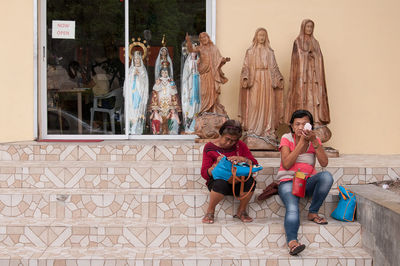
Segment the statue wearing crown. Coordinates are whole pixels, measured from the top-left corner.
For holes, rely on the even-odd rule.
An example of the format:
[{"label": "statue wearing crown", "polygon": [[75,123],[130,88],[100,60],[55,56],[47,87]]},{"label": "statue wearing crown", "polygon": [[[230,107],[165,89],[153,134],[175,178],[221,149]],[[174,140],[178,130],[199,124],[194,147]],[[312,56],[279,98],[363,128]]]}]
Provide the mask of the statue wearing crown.
[{"label": "statue wearing crown", "polygon": [[[149,108],[151,113],[150,117],[152,121],[151,120],[153,134],[179,134],[179,127],[180,121],[178,113],[182,112],[181,111],[177,90],[175,83],[170,76],[170,63],[166,60],[161,63],[159,77],[156,81],[153,87],[150,104]],[[154,121],[152,120],[157,119]]]},{"label": "statue wearing crown", "polygon": [[144,66],[142,53],[139,51],[134,51],[133,55],[129,69],[128,76],[124,84],[124,94],[126,98],[127,102],[126,113],[128,124],[128,130],[129,134],[139,135],[143,133],[145,123],[146,109],[147,104],[149,95],[149,84],[147,71],[145,66]]},{"label": "statue wearing crown", "polygon": [[169,76],[172,80],[173,78],[173,63],[171,58],[169,54],[168,48],[166,46],[166,40],[165,35],[163,35],[162,42],[162,46],[159,51],[155,64],[155,80],[157,80],[160,76],[160,72],[164,62],[168,62],[169,74]]}]

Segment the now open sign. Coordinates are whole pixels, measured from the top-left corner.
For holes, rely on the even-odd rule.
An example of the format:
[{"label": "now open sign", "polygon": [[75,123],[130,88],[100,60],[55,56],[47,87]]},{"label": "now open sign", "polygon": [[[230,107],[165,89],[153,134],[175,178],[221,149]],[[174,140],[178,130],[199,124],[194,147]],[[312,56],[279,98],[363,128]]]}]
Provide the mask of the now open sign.
[{"label": "now open sign", "polygon": [[75,39],[75,21],[67,21],[57,20],[53,20],[52,23],[52,38],[55,39]]}]

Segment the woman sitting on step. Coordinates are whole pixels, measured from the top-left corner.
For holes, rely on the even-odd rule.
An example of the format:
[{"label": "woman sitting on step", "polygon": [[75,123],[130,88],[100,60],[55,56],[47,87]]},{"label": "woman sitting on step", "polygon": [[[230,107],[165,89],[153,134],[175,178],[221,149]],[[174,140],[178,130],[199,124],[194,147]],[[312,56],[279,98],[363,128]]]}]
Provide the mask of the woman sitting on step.
[{"label": "woman sitting on step", "polygon": [[[220,136],[216,139],[206,144],[204,148],[201,172],[202,177],[206,180],[206,184],[210,192],[210,202],[206,213],[201,222],[210,224],[214,223],[214,216],[216,205],[223,199],[225,195],[233,195],[233,188],[231,183],[222,179],[213,179],[212,171],[219,161],[224,156],[233,163],[238,163],[242,162],[258,164],[257,160],[253,156],[245,143],[239,140],[242,135],[242,128],[239,121],[232,120],[227,120],[221,127],[219,131]],[[237,213],[234,217],[238,218],[244,222],[251,222],[254,220],[247,214],[246,209],[248,204],[254,191],[255,186],[254,186],[250,195],[241,200],[238,208]],[[244,192],[248,192],[251,188],[254,180],[252,176],[244,183]],[[235,186],[235,194],[239,196],[240,188],[240,181]]]},{"label": "woman sitting on step", "polygon": [[280,146],[281,162],[277,177],[280,182],[278,189],[278,193],[286,208],[284,223],[285,232],[290,255],[296,255],[305,249],[305,245],[298,242],[297,235],[300,223],[299,198],[292,194],[292,189],[293,177],[296,171],[300,171],[306,174],[306,179],[305,196],[312,196],[312,199],[307,219],[318,224],[328,224],[326,219],[318,215],[318,211],[329,192],[333,183],[333,178],[330,172],[325,171],[317,173],[315,169],[316,157],[321,167],[326,167],[328,163],[328,158],[323,148],[320,140],[312,129],[313,125],[313,116],[308,110],[297,110],[292,115],[290,122],[291,133],[284,134],[281,139]]}]

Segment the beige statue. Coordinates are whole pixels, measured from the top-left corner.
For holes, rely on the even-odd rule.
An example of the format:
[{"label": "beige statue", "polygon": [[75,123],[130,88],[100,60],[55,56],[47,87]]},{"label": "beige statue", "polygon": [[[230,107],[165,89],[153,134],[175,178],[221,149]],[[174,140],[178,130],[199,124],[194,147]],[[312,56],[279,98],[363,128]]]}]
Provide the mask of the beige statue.
[{"label": "beige statue", "polygon": [[288,124],[291,115],[295,110],[302,109],[310,111],[313,114],[316,131],[322,142],[328,141],[331,136],[331,132],[326,126],[330,121],[330,116],[325,78],[323,58],[318,41],[313,37],[314,23],[311,19],[305,19],[302,23],[300,33],[294,43],[292,54],[290,76],[290,86],[289,86],[287,103],[285,115],[285,120]]},{"label": "beige statue", "polygon": [[274,52],[270,46],[267,32],[265,28],[258,28],[255,33],[251,47],[247,51],[245,57],[240,79],[240,115],[242,124],[246,133],[244,140],[251,149],[276,149],[277,138],[276,133],[279,124],[283,122],[283,93],[284,81],[275,59]]},{"label": "beige statue", "polygon": [[190,53],[194,52],[199,53],[200,57],[198,63],[198,70],[200,77],[200,102],[201,106],[199,112],[201,114],[205,112],[208,112],[220,114],[226,114],[224,106],[219,103],[220,86],[228,81],[221,69],[221,68],[225,63],[230,61],[230,58],[222,57],[217,47],[213,43],[206,32],[203,32],[199,34],[200,46],[193,47],[189,36],[186,34],[186,45],[189,52]]}]

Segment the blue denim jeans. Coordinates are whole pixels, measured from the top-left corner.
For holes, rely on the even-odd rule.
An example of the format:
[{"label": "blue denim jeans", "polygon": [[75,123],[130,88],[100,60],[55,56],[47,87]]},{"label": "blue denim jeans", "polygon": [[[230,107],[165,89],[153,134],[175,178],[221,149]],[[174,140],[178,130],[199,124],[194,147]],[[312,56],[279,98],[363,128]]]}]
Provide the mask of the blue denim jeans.
[{"label": "blue denim jeans", "polygon": [[[285,217],[284,222],[284,226],[286,234],[287,243],[293,240],[297,240],[297,233],[299,228],[300,222],[299,197],[292,195],[292,181],[281,182],[278,188],[278,192],[280,197],[285,205],[286,209]],[[333,183],[333,178],[331,172],[323,171],[312,176],[307,179],[306,186],[306,196],[311,196],[312,198],[311,204],[309,210],[310,213],[318,213],[319,210],[323,202],[328,194],[331,187]]]}]

